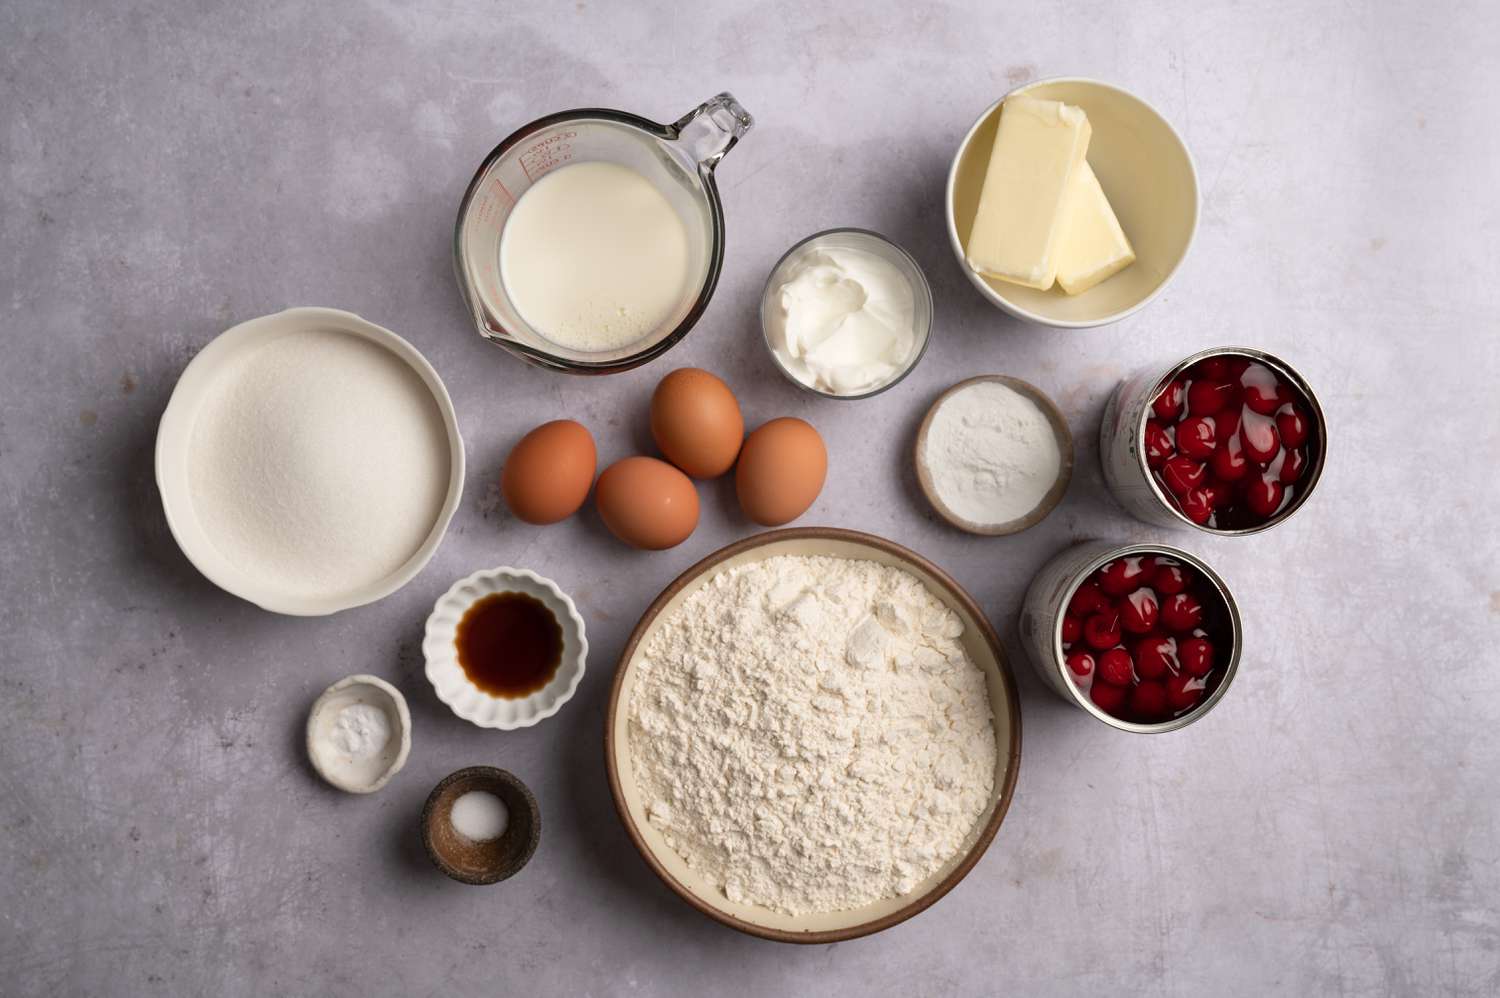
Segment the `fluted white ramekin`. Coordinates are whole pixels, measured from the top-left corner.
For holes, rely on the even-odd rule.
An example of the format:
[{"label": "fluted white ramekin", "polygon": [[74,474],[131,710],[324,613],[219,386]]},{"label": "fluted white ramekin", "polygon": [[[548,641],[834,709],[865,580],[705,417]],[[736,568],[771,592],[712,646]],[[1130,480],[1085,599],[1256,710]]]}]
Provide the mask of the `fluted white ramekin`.
[{"label": "fluted white ramekin", "polygon": [[[480,727],[511,730],[532,725],[556,713],[572,697],[585,672],[588,648],[584,621],[572,600],[553,582],[528,570],[506,567],[478,571],[454,584],[437,602],[427,620],[423,644],[426,676],[439,697],[456,715]],[[517,591],[538,598],[553,614],[563,629],[563,656],[554,677],[541,690],[520,698],[497,697],[474,686],[458,661],[457,628],[464,614],[474,603],[490,594]]]}]

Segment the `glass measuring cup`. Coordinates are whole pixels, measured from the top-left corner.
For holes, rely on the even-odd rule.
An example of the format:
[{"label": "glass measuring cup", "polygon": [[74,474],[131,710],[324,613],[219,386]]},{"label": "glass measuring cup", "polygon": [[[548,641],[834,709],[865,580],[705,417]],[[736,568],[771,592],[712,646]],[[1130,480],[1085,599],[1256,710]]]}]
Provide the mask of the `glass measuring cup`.
[{"label": "glass measuring cup", "polygon": [[[564,111],[534,121],[511,134],[489,154],[469,186],[459,209],[454,248],[458,282],[481,335],[525,360],[543,367],[579,374],[609,374],[634,368],[659,356],[684,337],[704,311],[716,287],[723,261],[724,221],[713,171],[722,157],[752,127],[753,119],[729,93],[721,93],[667,126],[623,111],[595,108]],[[689,265],[692,275],[676,310],[653,332],[616,350],[577,351],[548,340],[522,318],[500,277],[500,236],[515,204],[536,181],[561,166],[589,161],[613,162],[637,171],[655,186],[678,214],[687,233]]]}]

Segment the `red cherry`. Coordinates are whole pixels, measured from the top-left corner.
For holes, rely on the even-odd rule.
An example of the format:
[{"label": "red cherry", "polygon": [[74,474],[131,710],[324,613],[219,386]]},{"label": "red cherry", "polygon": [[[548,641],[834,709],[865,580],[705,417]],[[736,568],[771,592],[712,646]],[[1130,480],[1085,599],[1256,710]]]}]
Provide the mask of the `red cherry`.
[{"label": "red cherry", "polygon": [[1213,416],[1217,440],[1223,441],[1237,434],[1241,424],[1243,405],[1231,405]]},{"label": "red cherry", "polygon": [[1162,481],[1173,495],[1180,497],[1201,484],[1207,477],[1206,465],[1180,454],[1169,459],[1164,463],[1160,473]]},{"label": "red cherry", "polygon": [[1245,455],[1241,438],[1237,434],[1222,440],[1215,451],[1211,463],[1213,473],[1216,478],[1225,482],[1239,481],[1248,472],[1250,465]]},{"label": "red cherry", "polygon": [[1187,407],[1190,414],[1196,416],[1210,416],[1224,408],[1232,398],[1232,388],[1228,382],[1203,379],[1192,382],[1188,390],[1187,399]]},{"label": "red cherry", "polygon": [[1276,423],[1282,444],[1288,448],[1298,447],[1305,443],[1309,434],[1309,424],[1302,410],[1297,405],[1289,405],[1281,408],[1276,417]]},{"label": "red cherry", "polygon": [[1172,436],[1164,425],[1156,419],[1149,419],[1145,431],[1145,451],[1148,467],[1157,468],[1167,459],[1174,455],[1176,451]]},{"label": "red cherry", "polygon": [[1067,615],[1081,619],[1111,605],[1109,599],[1104,595],[1095,581],[1089,580],[1081,584],[1072,597],[1066,611]]},{"label": "red cherry", "polygon": [[1102,566],[1097,572],[1098,583],[1103,592],[1111,596],[1121,596],[1131,592],[1146,582],[1154,568],[1154,562],[1147,556],[1131,556],[1113,560]]},{"label": "red cherry", "polygon": [[1096,706],[1107,713],[1116,716],[1120,715],[1124,706],[1126,695],[1126,688],[1119,686],[1115,686],[1105,683],[1094,683],[1090,691],[1090,697]]},{"label": "red cherry", "polygon": [[1196,597],[1189,593],[1184,592],[1171,595],[1162,604],[1160,611],[1160,620],[1167,629],[1176,632],[1184,632],[1189,631],[1201,624],[1204,616],[1202,604]]},{"label": "red cherry", "polygon": [[1239,379],[1244,390],[1243,395],[1244,403],[1256,413],[1268,416],[1274,413],[1282,403],[1278,398],[1279,382],[1275,374],[1269,368],[1257,363],[1251,363]]},{"label": "red cherry", "polygon": [[1094,671],[1095,665],[1094,657],[1089,653],[1081,651],[1075,651],[1068,654],[1065,659],[1067,667],[1076,677],[1083,678],[1088,676]]},{"label": "red cherry", "polygon": [[1159,594],[1168,595],[1184,592],[1188,587],[1189,579],[1185,570],[1178,562],[1158,555],[1157,565],[1152,578],[1152,584]]},{"label": "red cherry", "polygon": [[1248,507],[1257,515],[1264,518],[1271,518],[1281,507],[1285,494],[1284,486],[1278,479],[1267,474],[1259,477],[1250,482],[1245,493],[1245,500]]},{"label": "red cherry", "polygon": [[1228,359],[1227,370],[1228,368],[1228,379],[1234,384],[1238,384],[1238,380],[1242,374],[1246,371],[1252,362],[1249,358],[1241,356],[1233,356]]},{"label": "red cherry", "polygon": [[1085,641],[1090,646],[1101,651],[1112,648],[1120,643],[1121,631],[1120,614],[1112,608],[1095,613],[1084,620],[1083,628]]},{"label": "red cherry", "polygon": [[1204,416],[1190,416],[1177,425],[1176,432],[1177,447],[1183,454],[1201,461],[1211,458],[1216,444],[1216,429],[1212,418]]},{"label": "red cherry", "polygon": [[1165,685],[1167,703],[1173,712],[1180,713],[1195,706],[1203,694],[1204,688],[1202,681],[1186,674],[1177,674],[1167,678]]},{"label": "red cherry", "polygon": [[1203,359],[1195,365],[1192,371],[1193,375],[1198,378],[1218,380],[1226,380],[1230,372],[1230,358],[1224,354]]},{"label": "red cherry", "polygon": [[1159,678],[1168,673],[1176,673],[1181,670],[1178,661],[1177,642],[1175,638],[1156,635],[1144,638],[1137,643],[1134,656],[1137,672],[1142,678],[1149,679]]},{"label": "red cherry", "polygon": [[1207,675],[1213,668],[1214,649],[1208,640],[1197,635],[1181,639],[1177,646],[1178,658],[1184,672],[1192,676],[1201,678]]},{"label": "red cherry", "polygon": [[1184,397],[1183,382],[1179,379],[1173,379],[1161,392],[1153,402],[1152,407],[1157,417],[1167,422],[1174,422],[1182,412]]},{"label": "red cherry", "polygon": [[[1235,504],[1237,484],[1215,479],[1208,479],[1198,491],[1202,493],[1195,501],[1206,503],[1210,510],[1214,512],[1220,511]],[[1206,524],[1211,528],[1216,529],[1220,526],[1211,519]]]},{"label": "red cherry", "polygon": [[1189,491],[1185,496],[1181,497],[1179,504],[1184,515],[1192,522],[1199,525],[1206,525],[1212,516],[1214,510],[1216,494],[1210,486],[1204,486]]},{"label": "red cherry", "polygon": [[1065,646],[1075,643],[1080,639],[1082,631],[1081,621],[1077,617],[1069,616],[1064,616],[1061,625],[1061,640]]},{"label": "red cherry", "polygon": [[1294,483],[1301,477],[1307,466],[1308,461],[1306,451],[1300,448],[1291,448],[1283,451],[1282,456],[1283,460],[1279,472],[1279,480],[1282,484],[1287,485]]},{"label": "red cherry", "polygon": [[1157,622],[1159,611],[1159,603],[1155,592],[1149,588],[1143,587],[1128,595],[1120,605],[1121,625],[1125,631],[1135,634],[1146,634],[1153,630]]},{"label": "red cherry", "polygon": [[1129,686],[1134,679],[1132,658],[1124,647],[1115,647],[1104,652],[1098,661],[1098,679],[1119,686]]},{"label": "red cherry", "polygon": [[1137,720],[1148,723],[1165,719],[1167,715],[1166,687],[1158,680],[1146,680],[1137,685],[1130,691],[1129,704],[1131,713]]},{"label": "red cherry", "polygon": [[[1280,449],[1280,445],[1275,422],[1267,416],[1254,412],[1246,412],[1243,417],[1240,434],[1246,455],[1258,464],[1264,464],[1272,460]],[[1183,436],[1179,431],[1179,444]],[[1190,453],[1185,446],[1181,448],[1186,452]]]}]

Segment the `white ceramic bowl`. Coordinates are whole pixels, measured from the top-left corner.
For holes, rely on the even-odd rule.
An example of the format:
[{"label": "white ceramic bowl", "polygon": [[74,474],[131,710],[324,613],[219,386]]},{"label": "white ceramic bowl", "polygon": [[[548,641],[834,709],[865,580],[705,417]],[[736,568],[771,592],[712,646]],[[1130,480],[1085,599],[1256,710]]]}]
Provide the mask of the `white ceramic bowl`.
[{"label": "white ceramic bowl", "polygon": [[986,299],[1008,313],[1026,321],[1061,328],[1093,327],[1121,320],[1144,307],[1162,292],[1185,258],[1193,240],[1199,218],[1199,190],[1195,166],[1184,141],[1162,115],[1146,101],[1114,85],[1083,78],[1056,78],[1025,84],[1008,94],[1058,100],[1084,108],[1093,129],[1087,157],[1138,257],[1131,266],[1081,294],[1069,297],[1058,286],[1045,292],[981,276],[968,265],[965,254],[1004,97],[982,112],[961,143],[950,168],[946,193],[946,218],[951,247],[964,273]]},{"label": "white ceramic bowl", "polygon": [[[438,547],[460,501],[465,471],[464,447],[452,401],[434,368],[412,345],[398,335],[344,310],[303,306],[246,321],[220,334],[198,353],[180,376],[159,424],[155,455],[156,479],[169,529],[188,560],[207,578],[222,589],[273,612],[302,616],[325,615],[378,600],[402,587],[422,570]],[[410,366],[430,391],[443,422],[450,450],[445,500],[424,541],[401,566],[382,579],[356,583],[336,594],[314,597],[282,591],[250,576],[222,555],[195,515],[189,481],[189,453],[194,424],[201,404],[216,388],[217,376],[229,362],[275,338],[313,330],[331,330],[362,338],[384,348]]]},{"label": "white ceramic bowl", "polygon": [[[678,577],[646,610],[622,652],[606,714],[605,753],[610,788],[626,831],[653,871],[677,894],[702,913],[737,930],[776,941],[809,944],[831,943],[879,932],[925,910],[953,888],[979,860],[995,836],[1012,799],[1020,763],[1021,721],[1017,691],[997,635],[974,600],[943,570],[908,549],[882,538],[851,530],[815,527],[776,530],[748,537],[711,554]],[[724,570],[780,555],[821,555],[874,561],[910,572],[963,621],[962,645],[986,677],[997,744],[996,770],[990,800],[963,849],[909,893],[849,910],[793,916],[752,904],[729,901],[719,887],[687,864],[645,814],[645,803],[634,776],[628,742],[629,705],[640,659],[654,630],[672,609]]]},{"label": "white ceramic bowl", "polygon": [[[437,602],[426,623],[423,645],[427,677],[440,699],[458,716],[480,727],[508,730],[527,727],[555,714],[573,695],[584,674],[588,649],[584,622],[573,602],[555,583],[528,570],[502,567],[478,572],[455,583]],[[539,599],[560,623],[563,634],[563,657],[554,676],[543,689],[522,698],[500,698],[479,689],[470,681],[459,662],[456,641],[458,625],[467,610],[482,597],[501,592],[521,592]]]},{"label": "white ceramic bowl", "polygon": [[[1005,375],[981,375],[966,379],[945,390],[930,406],[919,427],[913,450],[914,463],[920,489],[939,516],[956,528],[979,536],[1005,536],[1028,529],[1045,519],[1060,502],[1070,485],[1074,464],[1074,442],[1066,418],[1050,397],[1029,382]],[[975,385],[988,382],[1003,385],[1032,402],[1041,412],[1050,426],[1059,452],[1060,464],[1057,477],[1035,508],[1023,515],[1003,523],[978,523],[960,516],[944,502],[927,459],[927,444],[932,425],[940,408],[956,394]]]},{"label": "white ceramic bowl", "polygon": [[[329,687],[317,698],[310,711],[306,727],[306,744],[311,763],[321,777],[336,788],[352,793],[365,794],[378,791],[405,765],[411,746],[411,721],[407,703],[402,693],[389,683],[373,675],[355,674],[340,680]],[[391,739],[381,753],[369,759],[357,759],[341,751],[329,741],[328,736],[342,709],[355,704],[368,704],[384,712],[391,731]]]}]

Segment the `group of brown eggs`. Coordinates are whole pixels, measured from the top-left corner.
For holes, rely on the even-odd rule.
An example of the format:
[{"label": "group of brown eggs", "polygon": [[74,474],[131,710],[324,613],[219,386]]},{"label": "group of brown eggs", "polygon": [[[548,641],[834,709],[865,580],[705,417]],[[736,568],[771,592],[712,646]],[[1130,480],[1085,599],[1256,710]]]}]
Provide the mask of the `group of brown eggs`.
[{"label": "group of brown eggs", "polygon": [[771,419],[746,436],[739,403],[724,381],[703,369],[684,368],[672,371],[658,383],[650,403],[650,431],[665,460],[646,456],[629,456],[610,465],[594,480],[598,454],[590,430],[574,420],[555,420],[532,429],[510,450],[500,479],[504,500],[517,519],[536,525],[555,523],[579,511],[592,488],[600,517],[612,534],[633,547],[650,550],[669,549],[690,537],[699,519],[699,498],[692,479],[713,479],[734,468],[737,498],[746,517],[763,526],[778,526],[799,517],[819,495],[827,474],[827,451],[821,436],[809,423],[791,416]]}]

